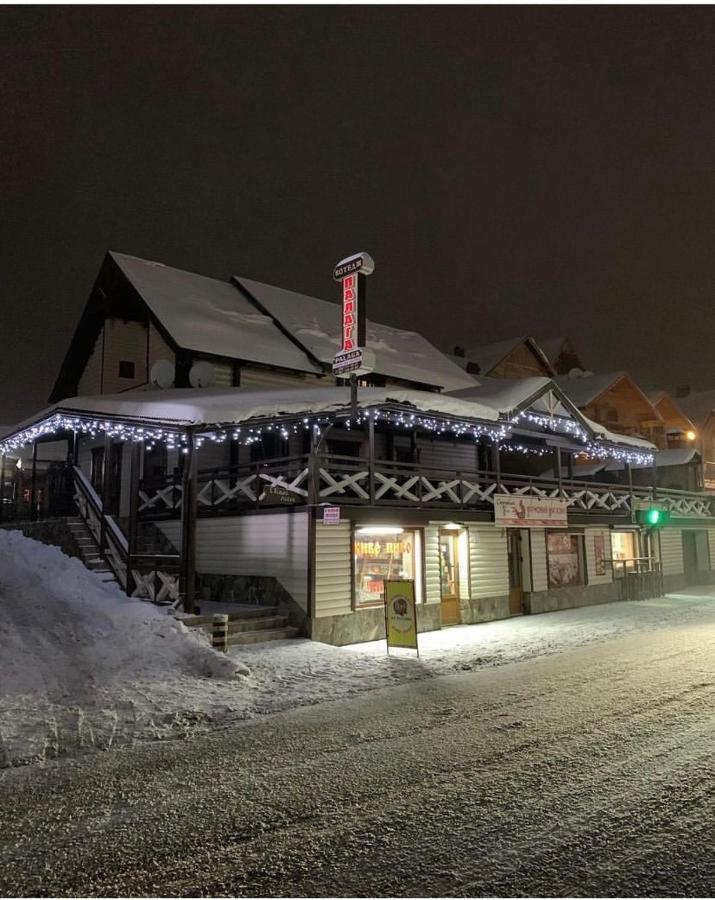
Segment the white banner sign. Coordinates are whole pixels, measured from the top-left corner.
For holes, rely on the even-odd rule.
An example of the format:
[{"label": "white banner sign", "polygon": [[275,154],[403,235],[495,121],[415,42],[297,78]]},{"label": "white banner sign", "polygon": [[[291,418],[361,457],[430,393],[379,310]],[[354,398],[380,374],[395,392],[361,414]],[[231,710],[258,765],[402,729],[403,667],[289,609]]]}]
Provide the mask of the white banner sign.
[{"label": "white banner sign", "polygon": [[495,525],[502,527],[551,527],[556,528],[567,527],[567,501],[560,499],[550,499],[528,496],[494,494]]}]

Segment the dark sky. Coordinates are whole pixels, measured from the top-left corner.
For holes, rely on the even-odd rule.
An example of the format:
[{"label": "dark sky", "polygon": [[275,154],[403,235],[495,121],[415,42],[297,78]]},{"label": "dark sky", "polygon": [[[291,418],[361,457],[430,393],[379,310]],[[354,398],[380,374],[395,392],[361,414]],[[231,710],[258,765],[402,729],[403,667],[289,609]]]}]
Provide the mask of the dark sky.
[{"label": "dark sky", "polygon": [[712,339],[715,323],[715,10],[708,7],[511,7],[0,7],[0,250],[2,266],[0,421],[10,422],[43,406],[106,249],[111,248],[224,279],[233,273],[338,300],[330,269],[339,258],[362,248],[372,253],[378,266],[370,281],[372,317],[420,331],[443,348],[476,345],[516,334],[571,334],[591,369],[628,369],[647,384],[715,386]]}]

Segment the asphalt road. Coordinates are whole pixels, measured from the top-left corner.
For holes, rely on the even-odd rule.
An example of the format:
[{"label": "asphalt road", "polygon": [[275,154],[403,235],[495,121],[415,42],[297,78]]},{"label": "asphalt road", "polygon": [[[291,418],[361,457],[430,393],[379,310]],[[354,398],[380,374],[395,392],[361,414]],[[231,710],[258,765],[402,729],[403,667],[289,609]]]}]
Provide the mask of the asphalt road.
[{"label": "asphalt road", "polygon": [[413,683],[248,722],[238,728],[185,742],[161,743],[0,772],[0,893],[7,895],[351,895],[550,895],[712,895],[715,891],[715,711],[715,625],[669,627],[495,669]]}]

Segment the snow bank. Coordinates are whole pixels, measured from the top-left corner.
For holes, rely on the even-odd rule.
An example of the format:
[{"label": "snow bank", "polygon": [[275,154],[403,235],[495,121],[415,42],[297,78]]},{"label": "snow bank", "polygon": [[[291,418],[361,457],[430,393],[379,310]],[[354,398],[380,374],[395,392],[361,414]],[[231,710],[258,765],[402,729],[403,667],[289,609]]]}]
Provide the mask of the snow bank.
[{"label": "snow bank", "polygon": [[115,585],[107,585],[75,559],[13,531],[0,531],[0,763],[16,761],[14,756],[45,754],[42,744],[66,712],[82,719],[81,710],[103,711],[118,728],[118,706],[136,723],[138,717],[155,735],[170,720],[205,693],[206,679],[235,680],[249,674],[244,664],[212,651],[205,634],[191,631],[161,608],[125,596]]}]

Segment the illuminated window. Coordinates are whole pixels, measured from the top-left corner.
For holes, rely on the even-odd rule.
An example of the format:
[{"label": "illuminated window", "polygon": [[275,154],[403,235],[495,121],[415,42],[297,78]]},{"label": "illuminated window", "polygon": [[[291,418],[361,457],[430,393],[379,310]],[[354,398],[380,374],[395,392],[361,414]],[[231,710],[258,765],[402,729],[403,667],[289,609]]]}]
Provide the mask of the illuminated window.
[{"label": "illuminated window", "polygon": [[549,587],[562,587],[583,584],[583,535],[558,532],[547,532],[547,558]]},{"label": "illuminated window", "polygon": [[421,599],[421,551],[420,532],[415,529],[404,529],[397,527],[372,528],[356,529],[354,543],[355,598],[357,606],[381,605],[384,601],[384,581],[390,579],[410,579],[415,581],[415,596],[419,603]]}]

